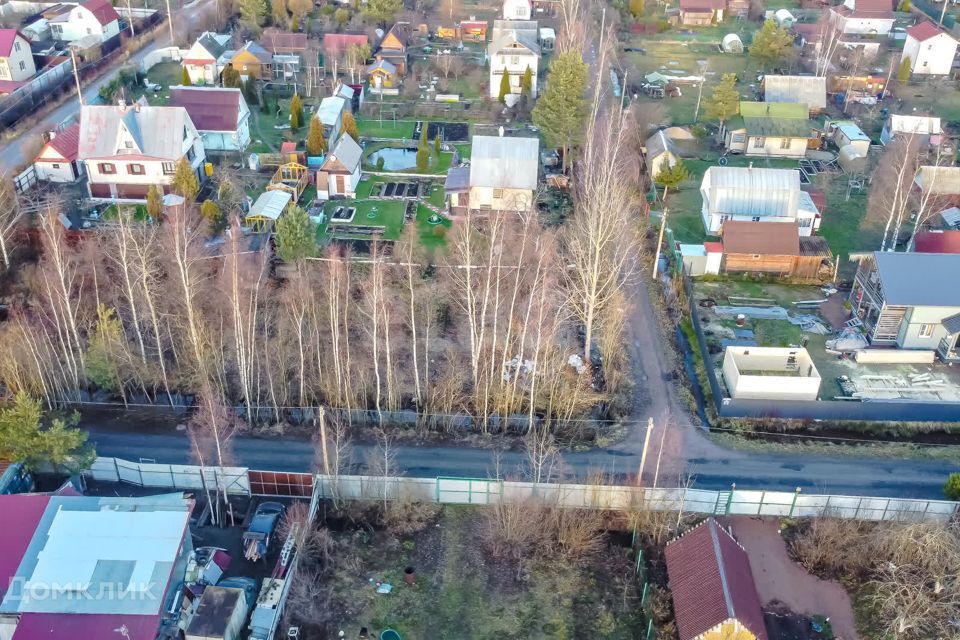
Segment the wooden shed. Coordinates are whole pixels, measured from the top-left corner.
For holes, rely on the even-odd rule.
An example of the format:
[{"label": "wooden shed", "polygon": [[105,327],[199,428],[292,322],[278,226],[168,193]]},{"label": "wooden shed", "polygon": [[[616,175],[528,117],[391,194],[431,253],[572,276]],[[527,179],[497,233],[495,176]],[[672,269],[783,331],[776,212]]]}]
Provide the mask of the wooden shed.
[{"label": "wooden shed", "polygon": [[794,224],[777,222],[727,221],[722,227],[723,259],[721,271],[725,273],[763,273],[802,279],[815,279],[830,272],[831,253],[825,239],[818,236],[800,237],[798,228]]}]

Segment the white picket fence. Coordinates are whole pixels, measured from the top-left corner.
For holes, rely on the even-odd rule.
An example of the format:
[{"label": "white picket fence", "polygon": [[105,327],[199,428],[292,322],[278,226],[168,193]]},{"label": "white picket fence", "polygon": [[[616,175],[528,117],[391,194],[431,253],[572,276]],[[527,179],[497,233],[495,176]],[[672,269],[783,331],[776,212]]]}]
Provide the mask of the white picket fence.
[{"label": "white picket fence", "polygon": [[[406,500],[447,504],[486,504],[535,502],[569,508],[601,509],[624,512],[641,508],[664,511],[720,515],[743,515],[781,517],[834,517],[869,520],[920,520],[946,522],[957,512],[958,503],[949,501],[883,497],[823,495],[788,492],[749,490],[718,491],[688,488],[645,488],[632,486],[518,482],[492,479],[337,476],[290,474],[302,477],[308,485],[312,481],[314,499],[336,498],[343,500]],[[249,495],[251,491],[247,467],[218,468],[162,464],[147,461],[135,462],[114,458],[97,458],[88,475],[98,481],[125,482],[141,486],[192,490],[225,485],[230,493]]]}]

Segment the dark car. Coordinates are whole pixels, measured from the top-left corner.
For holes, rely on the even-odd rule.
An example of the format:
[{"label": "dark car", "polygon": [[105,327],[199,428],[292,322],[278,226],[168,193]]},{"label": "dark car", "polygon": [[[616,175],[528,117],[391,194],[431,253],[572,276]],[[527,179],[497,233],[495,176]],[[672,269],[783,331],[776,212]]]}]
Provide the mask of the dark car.
[{"label": "dark car", "polygon": [[265,556],[269,547],[271,536],[281,516],[285,510],[285,506],[277,502],[262,502],[257,508],[243,536],[245,551],[245,556],[248,560],[255,561]]}]

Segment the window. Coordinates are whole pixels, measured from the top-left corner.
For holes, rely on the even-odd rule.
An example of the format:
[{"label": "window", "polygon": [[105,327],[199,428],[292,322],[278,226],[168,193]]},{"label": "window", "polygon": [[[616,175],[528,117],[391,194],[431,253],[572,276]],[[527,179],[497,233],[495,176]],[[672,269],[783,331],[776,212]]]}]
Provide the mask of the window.
[{"label": "window", "polygon": [[759,260],[761,259],[761,255],[759,254],[753,254],[752,259],[755,260]]},{"label": "window", "polygon": [[164,175],[175,175],[175,163],[171,162],[162,162],[162,170]]},{"label": "window", "polygon": [[789,149],[791,146],[791,139],[789,138],[782,138],[780,144],[780,148],[783,149]]},{"label": "window", "polygon": [[19,41],[15,41],[14,46],[14,50],[17,52],[21,51],[21,46]]},{"label": "window", "polygon": [[132,163],[132,164],[127,165],[127,173],[133,175],[144,175],[145,173],[144,165]]},{"label": "window", "polygon": [[128,141],[123,142],[126,149],[133,149],[133,142],[128,140]]},{"label": "window", "polygon": [[53,163],[52,166],[53,169],[58,169],[60,168],[60,164],[58,163]]},{"label": "window", "polygon": [[761,149],[765,147],[766,142],[764,137],[756,137],[753,144],[754,148],[757,148]]},{"label": "window", "polygon": [[24,61],[20,61],[19,63],[19,67],[21,71],[24,71],[25,69],[25,63]]},{"label": "window", "polygon": [[89,28],[87,28],[86,31],[87,35],[91,35],[92,34],[92,30]]},{"label": "window", "polygon": [[104,174],[115,174],[116,172],[115,166],[111,163],[98,163],[98,169],[99,173]]},{"label": "window", "polygon": [[923,338],[932,338],[935,326],[935,325],[931,323],[926,323],[920,325],[918,337]]},{"label": "window", "polygon": [[732,142],[735,143],[744,143],[746,139],[746,138],[745,134],[740,133],[736,133],[732,135]]},{"label": "window", "polygon": [[192,147],[187,150],[186,155],[188,161],[192,163],[194,159],[195,155],[193,148],[194,147]]},{"label": "window", "polygon": [[187,127],[184,127],[183,130],[183,140],[185,141],[187,140],[189,135]]},{"label": "window", "polygon": [[511,56],[510,60],[510,64],[515,66],[520,64],[520,60],[519,56]]},{"label": "window", "polygon": [[755,222],[759,222],[761,220],[760,216],[753,216],[751,219],[751,221]]},{"label": "window", "polygon": [[0,80],[2,80],[9,79],[9,75],[6,66],[0,66]]},{"label": "window", "polygon": [[810,218],[802,218],[797,221],[799,222],[798,223],[800,228],[808,228],[810,227],[812,223],[812,219]]},{"label": "window", "polygon": [[503,189],[493,189],[493,198],[496,199],[502,199],[503,197]]}]

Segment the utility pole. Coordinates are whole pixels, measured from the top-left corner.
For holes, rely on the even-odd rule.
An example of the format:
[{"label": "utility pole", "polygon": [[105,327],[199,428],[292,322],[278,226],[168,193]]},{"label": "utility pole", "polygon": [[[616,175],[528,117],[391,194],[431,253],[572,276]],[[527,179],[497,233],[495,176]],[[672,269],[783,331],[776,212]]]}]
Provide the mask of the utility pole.
[{"label": "utility pole", "polygon": [[638,484],[642,484],[642,476],[644,471],[647,454],[652,433],[654,426],[653,418],[651,416],[648,420],[648,424],[644,440],[644,443],[642,451],[640,464],[638,472]]},{"label": "utility pole", "polygon": [[132,12],[130,0],[126,0],[126,2],[128,13],[128,19],[131,37],[135,37],[136,33],[134,28]]},{"label": "utility pole", "polygon": [[167,13],[168,25],[170,36],[170,43],[173,47],[175,43],[174,32],[172,22],[173,15],[170,6],[169,0],[165,0],[166,2]]},{"label": "utility pole", "polygon": [[328,456],[325,415],[325,408],[322,406],[319,407],[319,415],[320,433],[322,453],[322,458],[324,473],[326,476],[330,476],[330,468]]},{"label": "utility pole", "polygon": [[77,92],[78,100],[81,107],[83,106],[83,99],[79,77],[78,72],[77,63],[74,50],[72,48],[70,52],[73,71]]},{"label": "utility pole", "polygon": [[661,223],[656,247],[655,258],[653,265],[652,278],[656,279],[658,272],[658,266],[662,243],[668,214],[668,210],[664,208],[661,218]]}]

